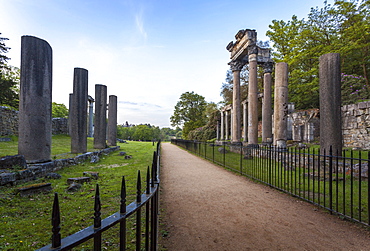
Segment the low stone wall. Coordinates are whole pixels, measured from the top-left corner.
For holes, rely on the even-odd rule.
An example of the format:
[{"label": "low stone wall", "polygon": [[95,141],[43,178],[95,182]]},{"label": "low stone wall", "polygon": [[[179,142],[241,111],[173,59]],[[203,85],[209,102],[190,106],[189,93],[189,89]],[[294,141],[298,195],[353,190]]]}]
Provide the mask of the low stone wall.
[{"label": "low stone wall", "polygon": [[23,181],[27,181],[35,179],[44,176],[50,172],[54,172],[63,168],[69,166],[80,164],[93,158],[97,156],[106,155],[112,152],[119,150],[121,146],[115,146],[117,147],[108,148],[98,151],[94,152],[90,152],[79,155],[73,158],[63,159],[59,159],[49,162],[37,164],[29,164],[26,169],[15,172],[11,170],[6,169],[0,170],[3,173],[0,173],[0,186],[6,185],[8,184],[12,185],[18,182]]},{"label": "low stone wall", "polygon": [[[18,114],[19,112],[10,108],[2,106],[0,106],[0,136],[7,136],[14,135],[18,136]],[[68,119],[66,118],[53,118],[52,121],[52,133],[53,135],[62,134],[68,134]]]}]

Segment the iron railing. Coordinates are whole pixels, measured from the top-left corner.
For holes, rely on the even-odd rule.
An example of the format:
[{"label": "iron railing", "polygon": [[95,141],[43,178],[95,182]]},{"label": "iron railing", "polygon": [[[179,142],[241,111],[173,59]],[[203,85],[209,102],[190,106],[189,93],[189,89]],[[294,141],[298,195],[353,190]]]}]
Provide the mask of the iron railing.
[{"label": "iron railing", "polygon": [[245,146],[238,144],[227,144],[217,145],[210,143],[182,140],[172,140],[172,143],[226,168],[263,183],[325,209],[344,218],[360,223],[366,226],[370,226],[370,187],[369,178],[370,152],[352,151],[344,150],[341,154],[330,151],[332,150],[320,152],[320,149],[299,149],[295,148],[281,149],[263,145]]},{"label": "iron railing", "polygon": [[[40,251],[53,250],[69,250],[93,238],[93,250],[97,251],[102,249],[102,233],[119,223],[119,250],[126,250],[127,245],[126,240],[127,231],[126,228],[126,219],[133,215],[136,215],[135,244],[136,250],[157,250],[158,240],[158,224],[159,202],[159,191],[160,145],[158,141],[156,150],[153,155],[153,160],[151,170],[151,174],[148,166],[146,177],[146,190],[142,194],[141,181],[141,177],[140,170],[138,171],[136,193],[136,201],[126,206],[126,189],[125,178],[123,175],[122,180],[120,200],[119,211],[102,220],[101,217],[101,207],[99,185],[96,185],[96,190],[94,208],[94,224],[82,230],[62,239],[60,233],[60,212],[59,207],[58,194],[55,192],[52,214],[52,244],[39,249]],[[145,222],[145,229],[143,229],[142,222]],[[143,215],[145,219],[142,219]]]}]

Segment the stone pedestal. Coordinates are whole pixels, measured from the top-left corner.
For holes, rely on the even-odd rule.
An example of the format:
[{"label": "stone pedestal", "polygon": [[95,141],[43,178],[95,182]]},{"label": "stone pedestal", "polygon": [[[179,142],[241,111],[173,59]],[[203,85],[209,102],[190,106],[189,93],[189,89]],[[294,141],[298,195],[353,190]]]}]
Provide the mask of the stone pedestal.
[{"label": "stone pedestal", "polygon": [[85,153],[87,150],[87,109],[88,87],[88,70],[80,68],[75,68],[74,70],[73,91],[71,113],[70,119],[71,131],[71,153]]},{"label": "stone pedestal", "polygon": [[106,134],[107,124],[106,120],[107,118],[106,114],[107,106],[107,87],[108,86],[96,84],[98,85],[95,85],[95,112],[94,127],[95,125],[94,132],[94,148],[99,149],[107,148],[106,147]]},{"label": "stone pedestal", "polygon": [[334,156],[338,153],[341,157],[342,149],[342,142],[341,99],[341,80],[340,57],[339,53],[329,53],[321,56],[319,60],[319,73],[320,95],[320,142],[321,152],[322,154],[325,148],[328,155],[330,146],[332,147]]},{"label": "stone pedestal", "polygon": [[258,95],[257,90],[258,92],[257,71],[257,48],[254,44],[248,48],[249,60],[249,82],[248,105],[248,144],[258,144]]},{"label": "stone pedestal", "polygon": [[268,62],[263,65],[264,71],[264,91],[262,107],[262,141],[263,143],[267,143],[269,139],[273,138],[272,137],[272,101],[271,80],[271,76],[273,64],[272,62]]},{"label": "stone pedestal", "polygon": [[276,64],[275,69],[275,85],[274,120],[274,145],[276,146],[286,148],[287,132],[287,124],[288,102],[288,63],[281,62]]},{"label": "stone pedestal", "polygon": [[36,37],[28,36],[22,36],[21,41],[21,68],[20,91],[19,114],[19,126],[18,153],[25,156],[27,163],[33,163],[50,161],[52,128],[52,117],[51,113],[52,105],[52,49],[49,44],[45,41]]},{"label": "stone pedestal", "polygon": [[116,146],[117,138],[117,96],[113,95],[110,95],[109,98],[108,118],[108,145],[111,146]]}]

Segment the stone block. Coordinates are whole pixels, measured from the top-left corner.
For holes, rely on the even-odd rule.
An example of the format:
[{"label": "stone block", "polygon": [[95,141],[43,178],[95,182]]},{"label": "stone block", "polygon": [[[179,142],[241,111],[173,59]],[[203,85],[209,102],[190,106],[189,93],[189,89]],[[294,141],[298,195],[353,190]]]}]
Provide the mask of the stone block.
[{"label": "stone block", "polygon": [[68,184],[77,183],[84,184],[82,183],[90,182],[91,180],[91,178],[89,177],[77,177],[75,178],[68,178],[67,181]]},{"label": "stone block", "polygon": [[47,193],[51,191],[52,190],[51,183],[42,183],[38,184],[34,184],[18,188],[18,191],[21,196],[26,197],[24,196],[29,196],[33,194],[43,193]]},{"label": "stone block", "polygon": [[16,177],[15,173],[1,173],[0,176],[0,186],[5,185],[10,183],[11,184],[16,181]]},{"label": "stone block", "polygon": [[83,171],[83,175],[87,177],[90,177],[94,179],[98,179],[99,178],[99,174],[98,172],[86,171],[84,173]]},{"label": "stone block", "polygon": [[366,109],[368,106],[367,102],[362,102],[358,103],[358,109]]},{"label": "stone block", "polygon": [[12,156],[5,156],[1,158],[0,159],[0,168],[4,168],[13,169],[13,167],[17,167],[23,169],[25,169],[27,166],[26,161],[23,155],[16,155]]}]

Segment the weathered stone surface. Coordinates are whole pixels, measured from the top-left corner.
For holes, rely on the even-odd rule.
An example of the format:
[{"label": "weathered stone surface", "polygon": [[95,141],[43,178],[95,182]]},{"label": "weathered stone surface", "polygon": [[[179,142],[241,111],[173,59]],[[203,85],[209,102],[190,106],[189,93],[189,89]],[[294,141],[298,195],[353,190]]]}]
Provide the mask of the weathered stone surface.
[{"label": "weathered stone surface", "polygon": [[218,152],[220,152],[222,154],[228,153],[228,152],[225,148],[221,147],[219,149],[218,147]]},{"label": "weathered stone surface", "polygon": [[82,186],[81,184],[77,183],[71,183],[70,186],[65,190],[68,192],[75,192],[79,190]]},{"label": "weathered stone surface", "polygon": [[98,85],[95,85],[95,110],[94,131],[94,148],[98,149],[102,149],[106,148],[106,127],[107,121],[106,123],[107,93],[107,87],[108,86],[96,84]]},{"label": "weathered stone surface", "polygon": [[327,152],[331,146],[334,152],[338,152],[341,156],[342,148],[342,143],[341,98],[341,80],[340,57],[338,53],[329,53],[321,56],[319,60],[319,74],[320,96],[320,148],[322,152],[325,148]]},{"label": "weathered stone surface", "polygon": [[90,163],[96,163],[100,161],[100,159],[98,155],[92,155],[90,161]]},{"label": "weathered stone surface", "polygon": [[60,174],[56,173],[49,173],[44,176],[48,179],[61,179],[62,176]]},{"label": "weathered stone surface", "polygon": [[90,182],[91,178],[89,177],[76,177],[74,178],[68,178],[67,181],[68,184],[76,183],[80,183],[80,184],[88,182]]},{"label": "weathered stone surface", "polygon": [[0,107],[0,136],[17,135],[18,135],[18,111],[12,109],[7,107],[1,106]]},{"label": "weathered stone surface", "polygon": [[108,136],[107,134],[108,144],[110,146],[116,146],[117,144],[117,96],[113,95],[110,95],[109,97],[108,120]]},{"label": "weathered stone surface", "polygon": [[132,157],[132,155],[126,155],[125,154],[124,159],[131,159]]},{"label": "weathered stone surface", "polygon": [[36,37],[28,36],[22,36],[21,41],[21,61],[19,115],[19,124],[18,153],[24,155],[28,163],[35,163],[49,161],[51,150],[51,130],[52,86],[52,49],[49,44],[45,41]]},{"label": "weathered stone surface", "polygon": [[33,194],[43,193],[47,193],[51,191],[52,190],[51,183],[42,183],[38,184],[34,184],[18,188],[18,191],[21,196],[26,197],[24,196],[29,196]]},{"label": "weathered stone surface", "polygon": [[12,169],[13,167],[17,167],[23,169],[25,169],[27,166],[26,161],[23,155],[16,155],[12,156],[5,156],[1,158],[0,159],[0,168],[7,168]]},{"label": "weathered stone surface", "polygon": [[122,156],[126,155],[126,152],[120,152],[119,155]]},{"label": "weathered stone surface", "polygon": [[16,177],[15,173],[1,173],[0,176],[0,185],[2,186],[7,184],[11,184],[16,181]]}]

